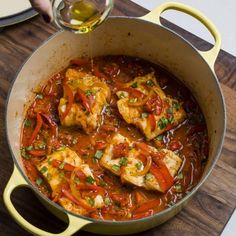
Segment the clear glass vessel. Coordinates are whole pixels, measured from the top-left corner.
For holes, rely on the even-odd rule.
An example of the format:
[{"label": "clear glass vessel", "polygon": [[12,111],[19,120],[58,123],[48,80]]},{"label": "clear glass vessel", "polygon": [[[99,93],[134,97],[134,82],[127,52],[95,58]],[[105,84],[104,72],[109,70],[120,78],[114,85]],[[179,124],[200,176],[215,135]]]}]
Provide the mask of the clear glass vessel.
[{"label": "clear glass vessel", "polygon": [[54,0],[52,1],[54,20],[57,26],[62,29],[70,31],[76,33],[87,33],[91,31],[102,23],[107,18],[113,7],[113,0]]}]

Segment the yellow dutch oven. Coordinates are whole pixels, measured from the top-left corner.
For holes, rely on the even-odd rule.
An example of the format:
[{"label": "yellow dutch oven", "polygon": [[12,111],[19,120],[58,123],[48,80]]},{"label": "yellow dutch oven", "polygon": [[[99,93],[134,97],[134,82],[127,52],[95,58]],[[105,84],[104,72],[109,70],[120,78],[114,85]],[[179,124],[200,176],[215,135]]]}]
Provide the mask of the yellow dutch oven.
[{"label": "yellow dutch oven", "polygon": [[[198,11],[188,6],[178,3],[170,2],[162,5],[141,18],[127,17],[110,17],[106,22],[91,33],[91,40],[93,56],[116,54],[122,54],[139,57],[155,63],[160,64],[177,77],[191,90],[198,102],[205,116],[207,124],[210,145],[208,162],[200,182],[191,192],[175,205],[155,215],[137,220],[116,222],[97,220],[71,213],[49,200],[34,187],[27,177],[21,161],[20,148],[20,140],[21,126],[24,118],[26,102],[32,97],[32,89],[46,81],[49,77],[67,66],[70,59],[76,57],[89,55],[89,39],[87,34],[77,35],[67,32],[59,32],[47,41],[33,53],[20,70],[12,86],[8,99],[6,119],[7,135],[14,162],[14,171],[4,191],[4,200],[6,207],[16,222],[28,231],[37,235],[56,235],[65,236],[73,234],[82,228],[87,231],[103,234],[129,234],[143,231],[161,224],[177,214],[209,176],[220,154],[226,126],[224,102],[218,81],[214,72],[214,64],[221,46],[221,37],[214,25]],[[22,186],[26,186],[32,189],[43,204],[58,217],[68,222],[68,226],[64,232],[57,234],[50,233],[40,229],[25,220],[16,210],[11,201],[11,194],[14,189]],[[196,18],[206,26],[215,39],[215,45],[208,51],[199,51],[176,33],[161,25],[160,20],[161,13],[168,9],[172,9],[186,13]]]}]

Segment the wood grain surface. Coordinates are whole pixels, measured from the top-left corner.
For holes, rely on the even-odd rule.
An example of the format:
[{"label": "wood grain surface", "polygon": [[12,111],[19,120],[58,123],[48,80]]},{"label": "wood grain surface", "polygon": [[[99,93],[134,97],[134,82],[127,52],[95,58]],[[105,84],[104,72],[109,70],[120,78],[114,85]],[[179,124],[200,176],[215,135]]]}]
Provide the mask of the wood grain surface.
[{"label": "wood grain surface", "polygon": [[[219,235],[230,217],[236,205],[236,107],[236,58],[221,50],[215,66],[215,70],[221,84],[225,98],[227,109],[227,130],[224,145],[221,156],[214,169],[211,175],[187,206],[174,218],[160,226],[138,235]],[[38,46],[50,36],[58,30],[55,27],[44,23],[40,16],[39,16],[20,24],[0,29],[0,191],[1,195],[0,200],[0,235],[30,235],[14,222],[4,207],[2,197],[2,193],[7,182],[13,170],[13,163],[6,139],[5,130],[5,105],[10,85],[22,64]],[[12,199],[14,203],[21,214],[28,220],[39,227],[52,232],[61,232],[67,225],[62,222],[45,210],[31,191],[27,189],[19,189],[14,192]],[[143,16],[148,11],[130,1],[117,0],[112,15]],[[198,48],[203,49],[208,49],[212,46],[203,40],[167,21],[163,20],[163,24],[174,30],[187,39]],[[75,235],[87,236],[92,234],[81,231]]]}]

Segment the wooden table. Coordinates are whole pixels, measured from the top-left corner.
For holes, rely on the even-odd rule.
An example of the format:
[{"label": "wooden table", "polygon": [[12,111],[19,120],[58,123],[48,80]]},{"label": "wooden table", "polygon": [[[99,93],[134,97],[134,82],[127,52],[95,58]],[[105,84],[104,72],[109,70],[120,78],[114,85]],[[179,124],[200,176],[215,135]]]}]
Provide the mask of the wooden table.
[{"label": "wooden table", "polygon": [[[227,117],[228,120],[224,146],[221,156],[214,169],[210,177],[193,198],[189,204],[174,218],[160,226],[138,235],[219,235],[230,217],[236,205],[236,97],[236,58],[226,52],[221,51],[216,63],[215,68],[216,73],[221,83],[226,102],[228,112]],[[10,85],[21,65],[32,52],[45,40],[58,30],[52,25],[45,24],[39,16],[34,18],[23,23],[3,29],[0,33],[0,141],[0,194],[2,193],[7,182],[12,172],[13,167],[13,163],[11,155],[9,151],[5,133],[5,104]],[[67,225],[60,221],[44,209],[30,190],[24,189],[17,189],[13,195],[13,200],[17,208],[25,218],[41,228],[54,232],[61,232]],[[30,235],[14,222],[4,207],[1,194],[0,202],[0,235]],[[113,15],[119,15],[140,16],[144,15],[148,11],[129,1],[117,0]],[[168,26],[183,36],[200,49],[206,49],[210,47],[210,44],[174,25],[166,21],[162,21]],[[91,234],[81,231],[76,235],[81,235],[86,236]]]}]

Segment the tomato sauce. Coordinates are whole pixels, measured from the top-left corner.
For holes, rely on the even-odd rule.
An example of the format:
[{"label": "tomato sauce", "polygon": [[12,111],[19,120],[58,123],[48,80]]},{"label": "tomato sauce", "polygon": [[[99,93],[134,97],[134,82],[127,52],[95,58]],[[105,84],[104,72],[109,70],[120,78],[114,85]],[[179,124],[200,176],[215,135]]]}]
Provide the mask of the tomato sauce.
[{"label": "tomato sauce", "polygon": [[[63,95],[63,82],[65,78],[65,69],[48,80],[47,84],[37,92],[34,100],[27,111],[22,129],[21,152],[24,165],[29,178],[35,186],[48,197],[57,202],[57,199],[52,199],[50,187],[35,166],[47,157],[45,156],[62,147],[67,146],[74,150],[92,170],[97,187],[81,187],[81,195],[92,196],[100,190],[109,200],[104,207],[87,211],[87,215],[93,218],[111,220],[129,220],[147,217],[173,205],[189,193],[200,180],[208,155],[208,139],[205,119],[197,102],[189,90],[176,78],[161,67],[141,59],[127,56],[104,56],[93,59],[93,72],[97,77],[104,77],[111,91],[111,98],[109,106],[103,111],[101,124],[98,129],[89,135],[76,127],[65,127],[61,126],[57,110],[60,99]],[[98,159],[94,158],[96,151],[105,149],[114,132],[118,132],[127,137],[132,141],[144,142],[156,148],[166,148],[177,153],[182,160],[182,164],[172,186],[164,193],[153,191],[148,191],[134,186],[122,184],[119,178],[101,166]],[[153,71],[158,83],[166,94],[176,99],[182,103],[187,116],[184,122],[160,135],[148,142],[138,128],[125,122],[119,112],[116,104],[117,100],[116,91],[122,84],[130,81],[136,77],[145,75]],[[69,68],[78,68],[86,72],[92,70],[90,62],[84,59],[82,64],[75,60],[70,63]],[[69,178],[74,167],[64,165],[65,173],[65,178]],[[126,147],[122,147],[122,150],[116,149],[116,155],[124,155]],[[61,190],[64,194],[69,196],[67,190],[62,188]],[[147,104],[148,109],[152,110],[152,104]],[[60,163],[53,163],[55,167]]]}]

